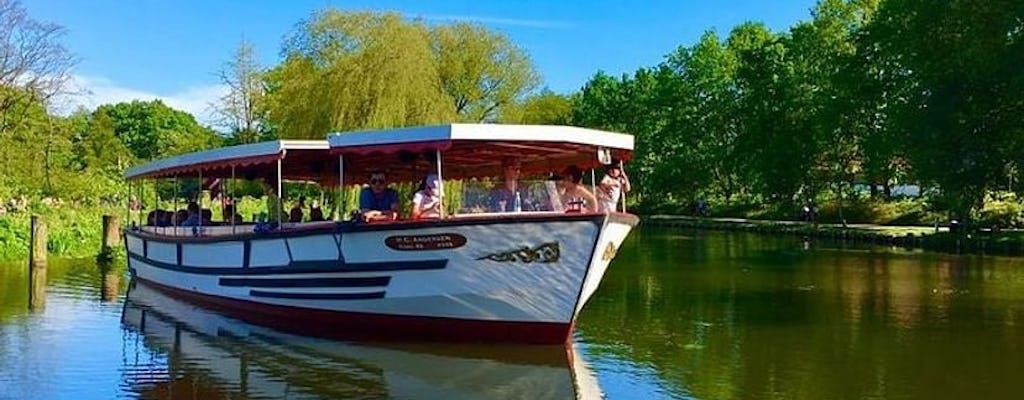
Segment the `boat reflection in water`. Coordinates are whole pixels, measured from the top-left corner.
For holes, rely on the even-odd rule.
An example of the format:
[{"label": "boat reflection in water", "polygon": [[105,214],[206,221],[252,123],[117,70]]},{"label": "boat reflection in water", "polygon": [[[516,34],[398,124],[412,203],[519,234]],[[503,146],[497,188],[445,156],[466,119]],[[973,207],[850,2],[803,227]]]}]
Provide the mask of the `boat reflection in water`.
[{"label": "boat reflection in water", "polygon": [[124,376],[126,389],[144,398],[206,399],[211,398],[413,398],[476,399],[499,398],[558,399],[603,397],[594,376],[573,346],[459,345],[447,344],[353,344],[291,334],[272,328],[243,322],[167,295],[155,287],[134,280],[130,285],[122,316],[122,324],[146,346],[135,346],[134,354],[125,354]]}]

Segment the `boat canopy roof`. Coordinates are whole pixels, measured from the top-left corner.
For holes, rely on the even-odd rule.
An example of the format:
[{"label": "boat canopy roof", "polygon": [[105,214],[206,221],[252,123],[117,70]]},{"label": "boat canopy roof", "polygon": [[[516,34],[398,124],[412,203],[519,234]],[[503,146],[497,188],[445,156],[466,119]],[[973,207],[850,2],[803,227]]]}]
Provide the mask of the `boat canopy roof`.
[{"label": "boat canopy roof", "polygon": [[524,174],[558,173],[571,164],[587,170],[611,159],[626,160],[631,159],[634,142],[632,135],[568,126],[473,124],[450,124],[446,125],[337,133],[329,135],[327,140],[281,140],[225,147],[180,155],[154,161],[128,169],[124,177],[129,180],[201,175],[212,178],[234,177],[250,180],[260,179],[275,181],[277,176],[276,162],[281,159],[283,180],[314,181],[331,187],[338,184],[339,158],[343,161],[345,182],[363,183],[372,171],[386,172],[391,181],[417,181],[427,174],[436,172],[436,153],[441,150],[443,178],[448,179],[501,176],[503,167],[508,164],[518,164]]},{"label": "boat canopy roof", "polygon": [[200,172],[207,177],[230,177],[234,166],[237,178],[253,179],[262,178],[276,179],[276,166],[268,166],[282,159],[282,175],[291,179],[316,180],[322,176],[337,175],[337,159],[330,155],[327,140],[277,140],[250,144],[224,147],[180,155],[154,161],[128,169],[125,173],[125,178],[130,180],[179,176],[197,176]]},{"label": "boat canopy roof", "polygon": [[611,159],[626,160],[631,159],[634,142],[633,135],[569,126],[546,125],[461,124],[336,133],[328,136],[332,154],[343,154],[346,177],[351,172],[364,176],[371,171],[380,170],[387,172],[395,181],[397,177],[416,179],[433,170],[436,151],[442,151],[443,178],[457,179],[502,175],[503,164],[518,163],[524,174],[559,172],[571,164],[586,170],[600,165],[598,153],[604,150]]}]

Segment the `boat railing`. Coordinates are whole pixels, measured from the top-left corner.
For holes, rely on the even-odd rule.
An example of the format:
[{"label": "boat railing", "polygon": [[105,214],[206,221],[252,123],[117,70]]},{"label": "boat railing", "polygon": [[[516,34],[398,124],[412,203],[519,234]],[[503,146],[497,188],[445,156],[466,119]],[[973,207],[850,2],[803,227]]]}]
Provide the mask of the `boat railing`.
[{"label": "boat railing", "polygon": [[[181,237],[207,237],[228,236],[242,234],[248,234],[256,232],[258,224],[240,224],[235,226],[225,225],[201,226],[173,226],[169,227],[151,226],[143,226],[139,229],[145,233],[158,236]],[[284,223],[273,231],[314,229],[334,225],[335,221],[318,221],[318,222]]]}]

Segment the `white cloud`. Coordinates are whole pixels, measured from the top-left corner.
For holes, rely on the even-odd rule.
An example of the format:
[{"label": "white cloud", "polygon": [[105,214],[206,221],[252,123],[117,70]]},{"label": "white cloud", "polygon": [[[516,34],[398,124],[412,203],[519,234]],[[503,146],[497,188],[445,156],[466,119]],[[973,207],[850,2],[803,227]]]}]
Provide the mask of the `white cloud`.
[{"label": "white cloud", "polygon": [[80,107],[92,110],[101,105],[137,100],[148,101],[159,99],[170,107],[192,114],[201,124],[212,125],[214,121],[213,115],[210,105],[218,101],[228,90],[225,85],[217,84],[188,87],[167,95],[158,94],[139,89],[120,86],[107,78],[78,75],[73,75],[69,86],[71,94],[66,95],[54,102],[55,111],[62,114],[68,114]]},{"label": "white cloud", "polygon": [[441,14],[437,15],[425,15],[420,16],[426,20],[443,21],[474,22],[489,25],[501,25],[522,27],[544,29],[565,29],[572,28],[574,24],[569,22],[550,20],[504,18],[469,15],[448,15]]}]

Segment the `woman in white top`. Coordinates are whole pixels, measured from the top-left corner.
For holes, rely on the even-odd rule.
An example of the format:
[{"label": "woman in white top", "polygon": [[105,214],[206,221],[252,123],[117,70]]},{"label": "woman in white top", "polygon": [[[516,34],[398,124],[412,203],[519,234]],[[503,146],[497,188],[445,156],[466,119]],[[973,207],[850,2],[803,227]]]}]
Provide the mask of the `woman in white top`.
[{"label": "woman in white top", "polygon": [[436,175],[432,174],[427,176],[417,192],[413,196],[411,215],[412,219],[435,218],[440,218],[442,205],[438,179]]},{"label": "woman in white top", "polygon": [[601,206],[600,212],[617,212],[620,195],[624,192],[628,193],[632,189],[629,180],[622,168],[621,164],[611,164],[608,168],[607,173],[599,183],[597,196]]}]

